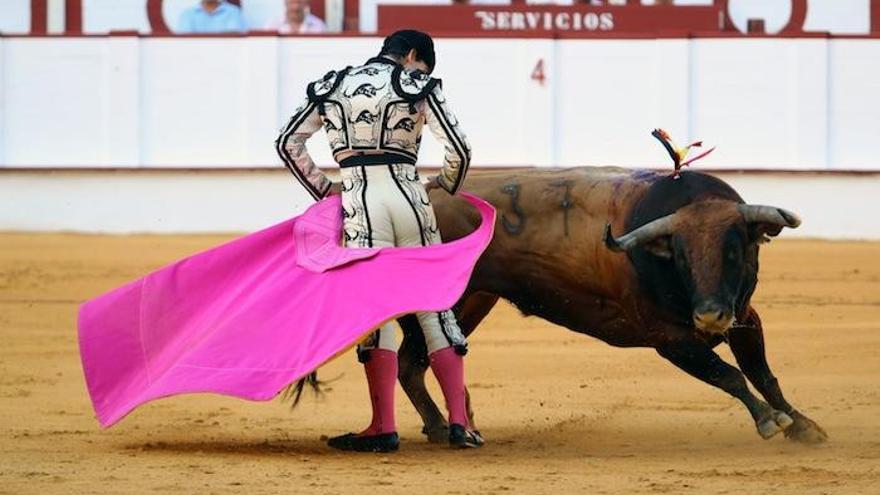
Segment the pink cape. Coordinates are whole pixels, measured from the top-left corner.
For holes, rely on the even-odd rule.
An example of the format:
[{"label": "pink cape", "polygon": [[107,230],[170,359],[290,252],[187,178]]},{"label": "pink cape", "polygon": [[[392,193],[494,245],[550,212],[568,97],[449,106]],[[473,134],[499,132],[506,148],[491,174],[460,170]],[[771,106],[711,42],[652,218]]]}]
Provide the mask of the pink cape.
[{"label": "pink cape", "polygon": [[154,399],[183,393],[212,392],[254,400],[270,400],[288,384],[304,376],[353,345],[385,321],[415,311],[439,311],[451,307],[465,290],[475,263],[492,238],[495,214],[492,206],[477,197],[462,193],[478,210],[483,221],[476,231],[459,240],[429,247],[366,249],[340,248],[341,228],[340,200],[337,195],[313,205],[301,216],[182,260],[83,304],[79,314],[79,344],[86,381],[98,420],[104,428],[113,425],[139,405]]}]

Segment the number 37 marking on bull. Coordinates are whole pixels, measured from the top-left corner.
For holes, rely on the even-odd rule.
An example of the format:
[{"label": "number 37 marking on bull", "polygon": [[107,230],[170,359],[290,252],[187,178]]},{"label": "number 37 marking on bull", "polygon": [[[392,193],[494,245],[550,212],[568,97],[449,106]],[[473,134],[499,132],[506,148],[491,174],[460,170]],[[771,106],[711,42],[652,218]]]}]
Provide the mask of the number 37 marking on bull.
[{"label": "number 37 marking on bull", "polygon": [[[503,194],[510,196],[510,202],[509,211],[501,213],[501,224],[503,228],[509,235],[514,236],[522,234],[525,229],[527,218],[526,214],[519,203],[521,188],[519,183],[514,181],[504,184],[500,189]],[[551,188],[555,188],[563,190],[562,197],[559,205],[562,210],[564,236],[569,237],[569,211],[574,205],[571,195],[571,190],[574,182],[570,180],[558,180],[548,184]]]}]

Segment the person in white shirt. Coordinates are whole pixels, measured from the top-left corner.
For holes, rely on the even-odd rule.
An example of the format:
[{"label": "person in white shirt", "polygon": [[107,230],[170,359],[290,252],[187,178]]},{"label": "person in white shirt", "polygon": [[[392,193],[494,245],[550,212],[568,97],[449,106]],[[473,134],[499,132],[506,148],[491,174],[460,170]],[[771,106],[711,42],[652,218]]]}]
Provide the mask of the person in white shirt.
[{"label": "person in white shirt", "polygon": [[309,7],[309,0],[285,0],[285,17],[271,21],[266,27],[266,30],[275,31],[281,34],[319,34],[324,33],[328,30],[323,20],[311,13]]}]

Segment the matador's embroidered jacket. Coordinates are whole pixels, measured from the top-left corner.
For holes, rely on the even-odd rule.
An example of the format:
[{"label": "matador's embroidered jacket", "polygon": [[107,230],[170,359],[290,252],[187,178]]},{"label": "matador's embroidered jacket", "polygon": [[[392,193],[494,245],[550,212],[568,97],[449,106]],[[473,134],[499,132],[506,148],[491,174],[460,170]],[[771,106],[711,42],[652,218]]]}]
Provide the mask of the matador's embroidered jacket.
[{"label": "matador's embroidered jacket", "polygon": [[321,79],[308,85],[306,99],[283,129],[276,142],[276,149],[287,167],[316,199],[324,197],[330,189],[330,182],[315,164],[307,151],[306,140],[321,128],[325,130],[335,159],[341,166],[361,164],[380,155],[389,162],[415,164],[419,151],[422,130],[425,124],[445,148],[444,164],[438,177],[440,185],[452,195],[460,188],[470,163],[471,149],[455,115],[451,112],[441,88],[441,81],[418,71],[408,72],[392,59],[376,56],[363,65],[330,72]]}]

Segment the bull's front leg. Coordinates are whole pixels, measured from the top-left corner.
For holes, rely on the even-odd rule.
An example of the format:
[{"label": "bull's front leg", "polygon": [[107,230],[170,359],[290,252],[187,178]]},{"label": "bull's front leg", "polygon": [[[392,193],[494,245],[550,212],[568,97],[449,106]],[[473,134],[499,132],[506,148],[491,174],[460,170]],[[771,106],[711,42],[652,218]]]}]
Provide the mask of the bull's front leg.
[{"label": "bull's front leg", "polygon": [[816,423],[798,411],[786,401],[780,388],[777,380],[770,369],[766,359],[762,325],[757,312],[750,308],[748,316],[744,320],[742,324],[731,328],[729,332],[729,343],[732,351],[742,371],[758,391],[769,403],[773,408],[786,412],[795,422],[785,430],[785,436],[790,439],[806,443],[820,443],[826,441],[828,437],[827,433]]},{"label": "bull's front leg", "polygon": [[725,362],[705,343],[693,340],[671,342],[657,348],[657,352],[684,371],[705,382],[721,389],[740,400],[747,407],[755,422],[759,434],[766,440],[793,424],[793,419],[785,413],[775,409],[765,402],[754,396],[749,390],[744,376],[738,369]]}]

